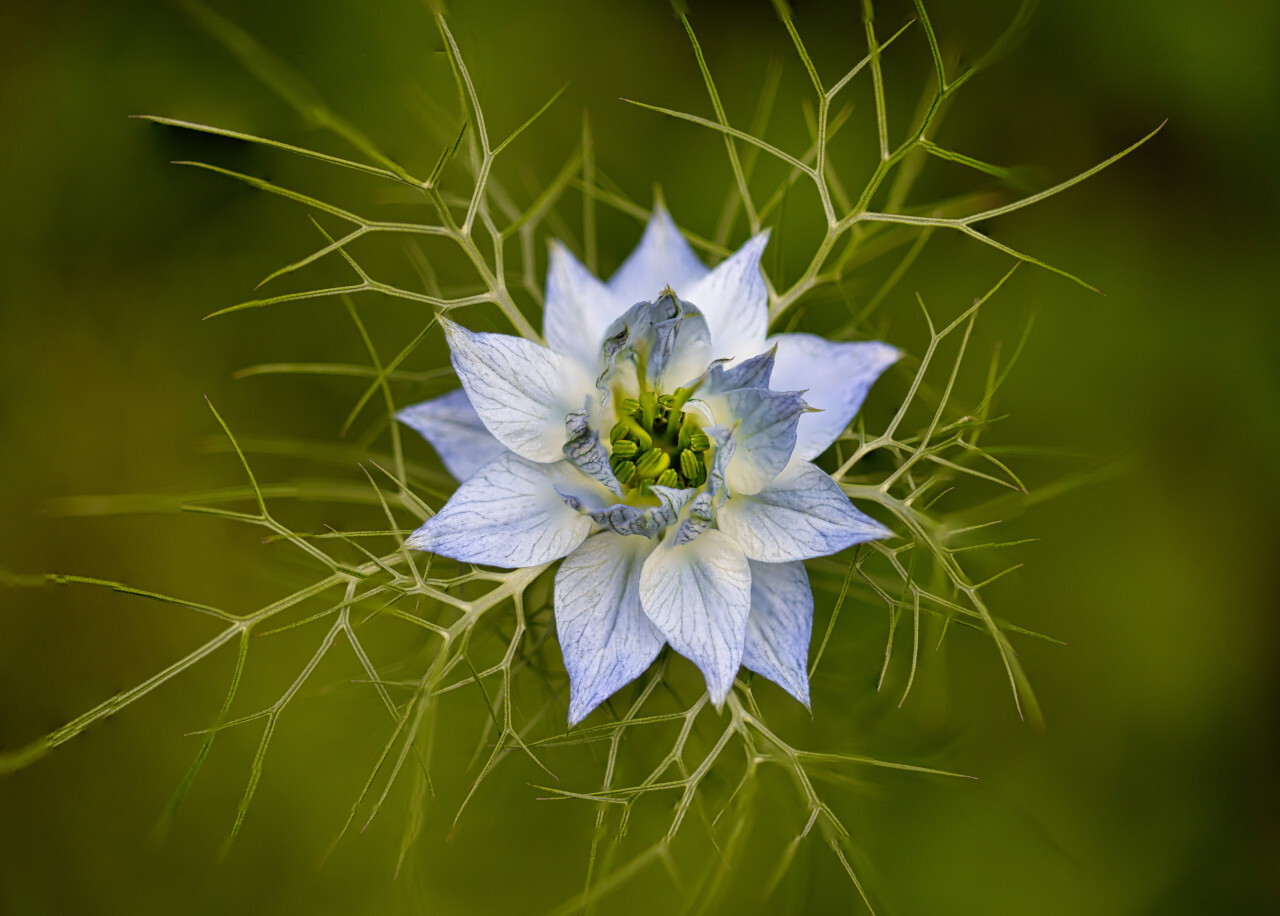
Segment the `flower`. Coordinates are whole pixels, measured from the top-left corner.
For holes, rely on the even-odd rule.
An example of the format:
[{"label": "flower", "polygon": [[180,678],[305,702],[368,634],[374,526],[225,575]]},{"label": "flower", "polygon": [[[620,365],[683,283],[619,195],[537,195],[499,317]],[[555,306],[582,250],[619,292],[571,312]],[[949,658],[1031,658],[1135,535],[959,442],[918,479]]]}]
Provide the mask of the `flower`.
[{"label": "flower", "polygon": [[812,462],[845,430],[875,380],[900,354],[880,342],[833,342],[805,333],[767,335],[767,291],[759,268],[768,233],[758,235],[713,270],[704,266],[659,204],[635,250],[607,283],[599,281],[557,242],[551,248],[544,320],[546,346],[503,334],[476,333],[441,317],[461,389],[402,411],[398,418],[426,437],[461,484],[443,508],[409,538],[408,546],[466,562],[516,569],[564,559],[554,579],[554,614],[570,686],[569,724],[574,725],[616,691],[643,673],[667,643],[701,669],[713,704],[722,705],[742,664],[778,684],[808,707],[807,661],[814,601],[803,561],[892,533],[854,507],[833,479]]}]

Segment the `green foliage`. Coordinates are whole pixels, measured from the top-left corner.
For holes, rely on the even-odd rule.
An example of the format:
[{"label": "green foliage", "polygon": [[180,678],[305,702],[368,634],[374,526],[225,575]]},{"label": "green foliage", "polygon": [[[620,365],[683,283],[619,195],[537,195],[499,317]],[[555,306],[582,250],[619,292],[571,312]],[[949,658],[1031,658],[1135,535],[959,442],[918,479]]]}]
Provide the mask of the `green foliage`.
[{"label": "green foliage", "polygon": [[[757,889],[772,893],[806,842],[827,846],[868,908],[872,903],[855,867],[859,847],[818,782],[846,783],[864,767],[903,769],[930,778],[947,774],[932,768],[795,746],[769,724],[749,678],[739,681],[722,716],[702,698],[681,697],[678,658],[668,655],[584,727],[564,733],[566,681],[554,638],[546,567],[494,572],[406,550],[403,538],[442,503],[447,482],[437,470],[407,460],[394,414],[450,373],[407,370],[442,312],[492,305],[517,334],[540,340],[522,305],[541,305],[540,247],[580,194],[584,261],[595,270],[597,205],[643,220],[649,211],[623,194],[597,163],[590,120],[558,174],[521,204],[495,172],[558,95],[495,144],[474,82],[443,16],[435,16],[455,80],[457,107],[435,120],[438,155],[426,176],[414,176],[323,102],[315,90],[243,32],[203,7],[191,6],[198,20],[304,120],[348,142],[358,158],[352,160],[218,127],[154,116],[154,122],[258,145],[377,179],[430,213],[428,221],[376,219],[215,163],[183,162],[300,204],[323,237],[319,248],[267,275],[264,286],[334,260],[355,277],[350,282],[264,296],[223,309],[214,316],[312,299],[339,298],[368,356],[368,364],[274,363],[242,372],[357,377],[368,382],[343,423],[344,433],[373,413],[362,447],[335,447],[327,459],[345,469],[360,461],[365,477],[259,483],[250,454],[318,457],[310,442],[239,439],[214,409],[214,416],[243,468],[247,486],[180,496],[66,500],[64,512],[182,511],[252,528],[294,550],[314,575],[281,598],[244,615],[106,580],[50,575],[39,584],[107,588],[216,619],[218,632],[188,654],[26,747],[0,753],[0,774],[18,770],[228,646],[237,647],[234,668],[224,700],[161,822],[170,822],[220,735],[232,729],[258,729],[258,745],[226,843],[234,841],[251,809],[278,724],[326,657],[347,647],[386,711],[387,736],[340,832],[376,817],[401,779],[412,785],[399,861],[408,860],[434,798],[433,748],[442,711],[463,691],[481,696],[487,716],[474,732],[476,769],[454,823],[514,751],[550,777],[538,792],[594,810],[595,830],[582,889],[556,912],[590,911],[614,891],[655,867],[665,871],[696,913],[716,905],[752,837],[754,810],[770,769],[785,773],[801,809],[800,826]],[[950,72],[923,4],[916,20],[881,40],[869,2],[863,2],[867,54],[832,83],[824,79],[783,3],[777,9],[812,86],[808,148],[789,152],[764,139],[778,94],[781,65],[771,64],[750,126],[734,127],[689,18],[681,14],[715,117],[709,118],[645,103],[633,103],[721,135],[733,181],[712,239],[690,239],[713,256],[724,254],[741,221],[754,234],[807,194],[821,208],[821,233],[798,276],[770,275],[770,319],[804,323],[807,305],[825,291],[842,295],[849,274],[892,252],[900,258],[837,336],[862,338],[936,230],[954,230],[1015,259],[1013,269],[974,304],[940,328],[922,301],[928,344],[904,375],[905,394],[888,424],[871,430],[861,418],[838,444],[834,476],[851,498],[888,521],[899,537],[814,566],[819,587],[841,583],[810,674],[834,663],[829,650],[847,601],[878,603],[889,611],[880,686],[888,684],[893,658],[908,656],[903,701],[917,681],[924,617],[982,632],[991,640],[1020,714],[1038,723],[1041,713],[1013,645],[1014,637],[1046,639],[995,614],[983,593],[1005,571],[977,578],[976,559],[1023,542],[984,538],[1008,509],[1063,491],[1070,481],[1032,492],[986,440],[997,394],[1017,357],[991,360],[977,399],[966,404],[957,391],[979,312],[1023,262],[1078,279],[975,228],[1064,191],[1130,152],[1151,136],[1069,180],[991,207],[982,193],[926,204],[907,204],[926,160],[945,160],[1016,188],[1016,173],[944,147],[934,139],[948,103],[972,75],[1002,52],[1024,23],[1024,12],[992,51],[967,70]],[[267,706],[243,713],[237,699],[255,639],[294,629],[310,634],[314,652],[286,688]],[[891,130],[882,62],[899,42],[926,42],[936,74],[907,130]],[[878,161],[858,186],[830,153],[831,140],[853,115],[843,96],[857,80],[870,80]],[[360,504],[379,519],[366,529],[306,535],[280,520],[276,506],[289,498]],[[421,330],[388,356],[378,350],[355,298],[370,293],[424,309]],[[379,279],[351,250],[366,235],[399,241],[420,286]],[[418,657],[382,659],[368,648],[371,633],[405,627],[424,640]],[[556,785],[551,762],[577,754],[602,764],[598,784]],[[441,278],[421,242],[441,238],[461,253],[468,275]],[[950,492],[971,486],[999,495],[965,500]],[[701,829],[712,842],[693,849],[679,840]],[[782,178],[762,177],[761,157],[782,167]],[[909,625],[909,649],[897,634]]]}]

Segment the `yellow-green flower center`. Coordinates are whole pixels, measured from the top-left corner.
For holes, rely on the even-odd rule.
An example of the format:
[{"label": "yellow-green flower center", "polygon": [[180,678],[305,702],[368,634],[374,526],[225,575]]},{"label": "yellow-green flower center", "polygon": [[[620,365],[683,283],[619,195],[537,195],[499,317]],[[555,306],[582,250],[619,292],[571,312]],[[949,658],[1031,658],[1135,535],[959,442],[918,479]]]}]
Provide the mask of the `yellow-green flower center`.
[{"label": "yellow-green flower center", "polygon": [[610,432],[611,467],[620,484],[629,491],[644,490],[653,485],[680,488],[701,486],[707,479],[706,457],[712,442],[700,426],[700,419],[695,412],[682,410],[694,391],[681,387],[671,394],[659,395],[651,391],[642,392],[639,397],[621,399],[618,404],[619,421]]}]

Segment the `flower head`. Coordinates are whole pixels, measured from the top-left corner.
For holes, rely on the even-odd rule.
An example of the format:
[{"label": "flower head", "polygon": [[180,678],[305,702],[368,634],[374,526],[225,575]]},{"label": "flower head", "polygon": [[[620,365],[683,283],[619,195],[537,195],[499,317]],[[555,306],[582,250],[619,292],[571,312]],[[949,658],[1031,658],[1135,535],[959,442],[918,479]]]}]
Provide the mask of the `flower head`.
[{"label": "flower head", "polygon": [[552,245],[544,321],[546,347],[518,337],[474,332],[441,318],[462,389],[404,410],[398,417],[428,439],[461,485],[444,507],[409,538],[409,546],[467,562],[517,569],[565,558],[555,578],[554,607],[558,634],[571,684],[569,720],[572,725],[650,666],[665,643],[699,667],[715,705],[723,702],[741,665],[768,677],[808,706],[807,659],[814,601],[802,561],[891,533],[855,508],[833,479],[811,462],[845,430],[876,378],[899,357],[896,349],[878,342],[831,342],[809,334],[767,335],[767,291],[759,268],[768,233],[759,234],[713,270],[702,264],[661,206],[655,210],[638,247],[606,284],[597,279],[560,245]]}]

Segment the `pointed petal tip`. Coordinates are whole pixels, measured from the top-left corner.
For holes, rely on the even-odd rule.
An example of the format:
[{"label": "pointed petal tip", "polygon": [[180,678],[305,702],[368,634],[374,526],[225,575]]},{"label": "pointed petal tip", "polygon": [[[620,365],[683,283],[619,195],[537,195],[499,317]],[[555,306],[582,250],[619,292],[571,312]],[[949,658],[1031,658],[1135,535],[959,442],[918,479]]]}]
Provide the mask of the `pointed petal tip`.
[{"label": "pointed petal tip", "polygon": [[567,716],[567,726],[570,730],[575,727],[585,719],[595,707],[585,709],[581,708],[583,704],[579,701],[571,701]]},{"label": "pointed petal tip", "polygon": [[670,285],[684,292],[707,273],[707,268],[698,257],[662,202],[659,195],[655,195],[654,204],[637,246],[608,281],[607,286],[613,295],[631,301],[648,301],[661,286]]},{"label": "pointed petal tip", "polygon": [[646,222],[642,237],[652,237],[657,235],[670,234],[679,235],[679,229],[665,203],[660,193],[655,195],[648,220]]},{"label": "pointed petal tip", "polygon": [[551,271],[558,271],[564,269],[577,259],[562,241],[553,238],[549,240],[548,245],[549,266]]},{"label": "pointed petal tip", "polygon": [[906,354],[902,350],[892,345],[878,341],[871,341],[877,345],[876,352],[876,362],[883,365],[886,368],[901,359]]},{"label": "pointed petal tip", "polygon": [[412,549],[427,552],[433,552],[433,548],[437,546],[434,532],[430,530],[432,519],[428,519],[424,524],[415,531],[406,539],[405,544]]},{"label": "pointed petal tip", "polygon": [[783,689],[796,700],[812,715],[809,685],[807,677],[789,684],[782,684]]},{"label": "pointed petal tip", "polygon": [[863,516],[864,524],[866,528],[865,537],[854,543],[859,543],[896,537],[896,533],[890,528],[876,520],[871,518],[860,512],[858,513]]},{"label": "pointed petal tip", "polygon": [[728,696],[732,691],[739,668],[722,684],[713,684],[711,679],[707,678],[707,672],[703,671],[709,698],[717,712],[721,712]]},{"label": "pointed petal tip", "polygon": [[765,229],[749,239],[720,263],[722,265],[731,262],[741,263],[743,261],[754,262],[758,268],[771,234],[771,229]]}]

